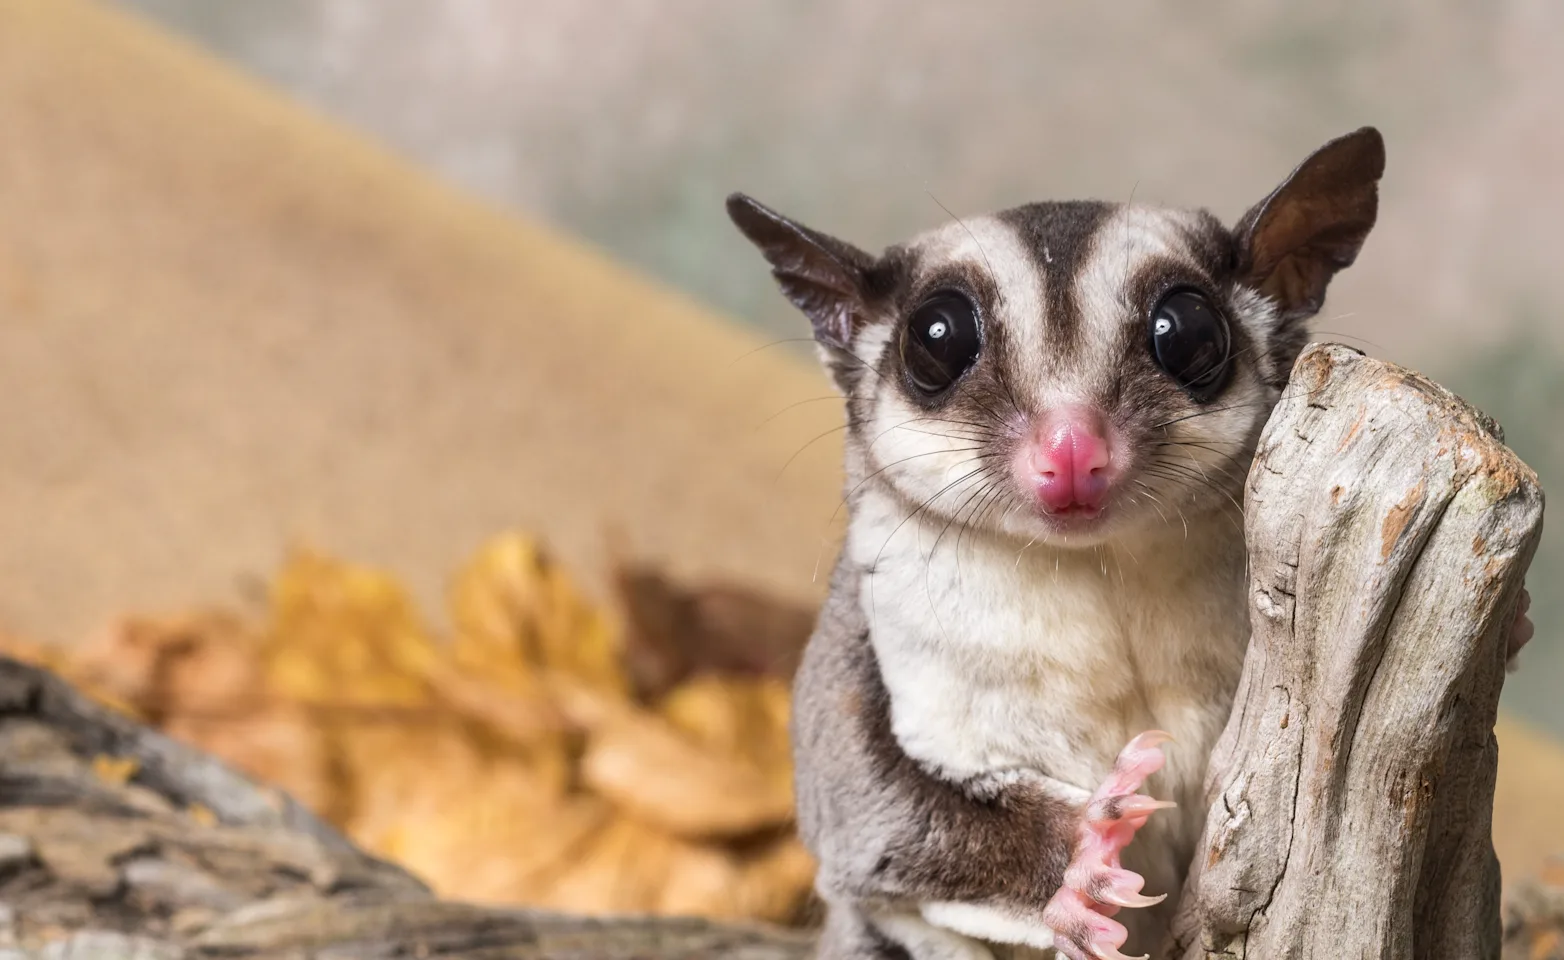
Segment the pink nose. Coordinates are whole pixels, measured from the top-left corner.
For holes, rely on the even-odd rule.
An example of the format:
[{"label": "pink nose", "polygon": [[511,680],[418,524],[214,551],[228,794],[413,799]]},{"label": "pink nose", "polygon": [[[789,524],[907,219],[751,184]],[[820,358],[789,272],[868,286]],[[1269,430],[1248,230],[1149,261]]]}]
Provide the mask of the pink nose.
[{"label": "pink nose", "polygon": [[1038,497],[1048,511],[1058,513],[1076,512],[1093,513],[1101,507],[1109,484],[1110,451],[1103,420],[1095,411],[1074,409],[1059,411],[1041,424],[1030,453],[1029,462]]}]

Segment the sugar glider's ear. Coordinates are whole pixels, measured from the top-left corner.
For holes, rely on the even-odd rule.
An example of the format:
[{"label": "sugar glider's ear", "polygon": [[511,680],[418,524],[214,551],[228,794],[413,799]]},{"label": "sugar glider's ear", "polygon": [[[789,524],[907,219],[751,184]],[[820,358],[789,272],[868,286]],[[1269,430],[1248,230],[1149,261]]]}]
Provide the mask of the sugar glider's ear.
[{"label": "sugar glider's ear", "polygon": [[784,295],[811,320],[815,339],[827,348],[846,349],[851,342],[855,328],[864,315],[867,271],[875,264],[871,256],[853,246],[795,222],[739,192],[729,196],[726,204],[729,217],[752,243],[764,254]]},{"label": "sugar glider's ear", "polygon": [[1321,309],[1329,282],[1338,271],[1352,264],[1376,220],[1378,202],[1377,185],[1384,171],[1385,151],[1382,137],[1374,127],[1365,127],[1333,140],[1316,150],[1272,193],[1246,213],[1234,230],[1239,246],[1240,281],[1273,299],[1284,322],[1306,318]]}]

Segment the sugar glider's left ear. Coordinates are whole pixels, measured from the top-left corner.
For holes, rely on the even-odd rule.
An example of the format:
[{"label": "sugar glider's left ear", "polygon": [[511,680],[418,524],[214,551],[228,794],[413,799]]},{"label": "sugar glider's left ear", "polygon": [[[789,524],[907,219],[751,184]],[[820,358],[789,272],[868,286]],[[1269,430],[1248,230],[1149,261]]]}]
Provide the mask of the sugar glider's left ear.
[{"label": "sugar glider's left ear", "polygon": [[1324,144],[1303,162],[1278,188],[1243,216],[1234,230],[1239,246],[1239,274],[1241,282],[1262,292],[1277,304],[1283,322],[1308,317],[1321,309],[1330,279],[1354,261],[1377,216],[1377,185],[1384,171],[1385,151],[1382,137],[1374,127],[1365,127]]}]

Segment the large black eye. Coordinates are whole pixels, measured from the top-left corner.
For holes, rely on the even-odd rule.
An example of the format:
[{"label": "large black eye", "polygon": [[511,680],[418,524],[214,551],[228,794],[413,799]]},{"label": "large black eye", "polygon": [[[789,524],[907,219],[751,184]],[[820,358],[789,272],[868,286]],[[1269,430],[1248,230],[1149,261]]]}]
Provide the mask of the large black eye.
[{"label": "large black eye", "polygon": [[1150,314],[1150,336],[1152,352],[1159,366],[1197,400],[1208,401],[1225,385],[1229,371],[1230,337],[1226,321],[1206,296],[1197,291],[1185,288],[1168,293],[1156,306]]},{"label": "large black eye", "polygon": [[926,396],[932,397],[948,389],[977,359],[981,346],[979,325],[975,309],[967,297],[952,291],[943,291],[933,295],[912,314],[902,340],[902,356],[911,384]]}]

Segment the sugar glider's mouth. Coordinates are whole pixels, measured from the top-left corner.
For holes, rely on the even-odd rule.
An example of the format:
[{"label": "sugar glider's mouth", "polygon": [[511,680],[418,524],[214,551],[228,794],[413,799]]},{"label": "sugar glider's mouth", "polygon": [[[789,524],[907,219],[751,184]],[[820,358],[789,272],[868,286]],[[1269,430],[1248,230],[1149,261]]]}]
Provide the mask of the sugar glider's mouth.
[{"label": "sugar glider's mouth", "polygon": [[1044,507],[1040,512],[1047,518],[1060,522],[1087,522],[1094,521],[1101,516],[1105,508],[1102,504],[1092,504],[1073,503],[1057,508],[1050,508]]},{"label": "sugar glider's mouth", "polygon": [[1034,515],[1048,528],[1050,534],[1065,538],[1066,542],[1076,537],[1089,537],[1094,540],[1107,526],[1112,512],[1109,504],[1103,503],[1089,505],[1073,504],[1060,508],[1050,508],[1038,502]]}]

